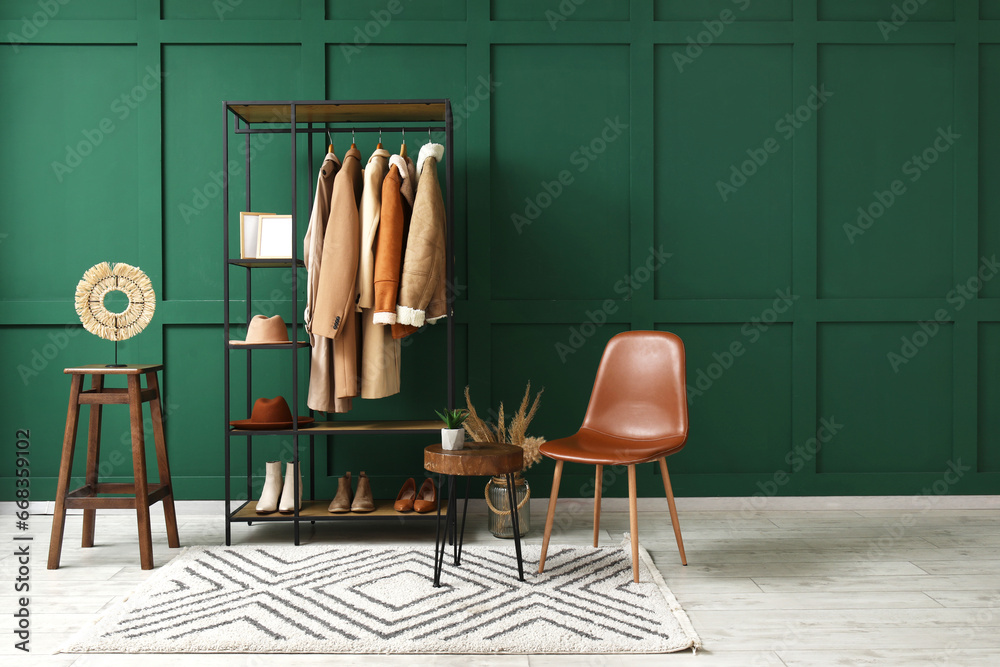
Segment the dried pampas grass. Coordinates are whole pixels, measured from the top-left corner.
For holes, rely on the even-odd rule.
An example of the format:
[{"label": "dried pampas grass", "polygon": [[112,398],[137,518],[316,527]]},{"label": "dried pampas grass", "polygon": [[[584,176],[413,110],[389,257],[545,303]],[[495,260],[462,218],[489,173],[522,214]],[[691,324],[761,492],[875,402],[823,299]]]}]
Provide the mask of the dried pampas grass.
[{"label": "dried pampas grass", "polygon": [[[125,340],[141,332],[150,322],[155,310],[155,295],[150,279],[137,267],[127,264],[102,262],[87,270],[77,286],[75,298],[76,310],[85,329],[103,339],[113,341]],[[125,310],[119,313],[109,312],[104,303],[105,297],[116,290],[125,294],[129,302]]]},{"label": "dried pampas grass", "polygon": [[529,408],[530,392],[530,382],[529,382],[519,408],[510,421],[508,426],[505,416],[503,403],[500,404],[495,425],[482,419],[472,403],[469,388],[465,388],[468,416],[463,426],[474,442],[490,442],[511,444],[521,447],[524,452],[524,470],[543,458],[538,448],[547,441],[541,437],[527,437],[527,430],[538,409],[541,395],[544,390],[538,392]]}]

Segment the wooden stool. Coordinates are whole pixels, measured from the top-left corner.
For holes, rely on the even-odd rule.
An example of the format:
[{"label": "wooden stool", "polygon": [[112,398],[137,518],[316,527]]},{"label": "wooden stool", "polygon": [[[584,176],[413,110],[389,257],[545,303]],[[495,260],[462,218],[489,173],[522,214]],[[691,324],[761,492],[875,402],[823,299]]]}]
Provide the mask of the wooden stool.
[{"label": "wooden stool", "polygon": [[[137,515],[141,569],[146,570],[153,568],[149,506],[162,499],[169,547],[179,548],[179,542],[168,461],[164,438],[157,372],[163,369],[163,364],[153,365],[131,365],[110,368],[103,365],[90,365],[65,369],[64,373],[72,376],[69,403],[58,482],[47,569],[59,569],[66,508],[82,508],[84,512],[82,548],[93,547],[96,509],[135,509]],[[106,404],[125,404],[129,406],[133,457],[134,483],[98,483],[102,406]],[[85,486],[69,492],[76,437],[81,405],[90,405],[90,411]],[[147,484],[142,408],[142,402],[149,402],[160,483]],[[127,375],[127,388],[104,388],[104,375]],[[91,389],[84,391],[82,387],[84,375],[92,375]],[[130,494],[134,497],[96,497],[100,494]],[[140,374],[145,374],[147,389],[141,389]]]},{"label": "wooden stool", "polygon": [[[474,476],[506,476],[510,507],[516,508],[513,473],[523,470],[523,450],[519,447],[507,444],[466,442],[462,450],[444,450],[441,444],[430,445],[424,449],[424,467],[427,471],[439,473],[438,495],[437,534],[435,548],[434,575],[434,587],[439,587],[447,541],[454,545],[454,563],[457,567],[460,563],[469,493],[469,477]],[[511,515],[519,580],[524,581],[518,512],[515,508]],[[454,491],[455,476],[465,476],[467,481],[461,529],[458,524],[457,501]],[[442,494],[441,474],[448,477],[449,491],[445,533],[442,540],[440,529],[441,519],[440,498]]]}]

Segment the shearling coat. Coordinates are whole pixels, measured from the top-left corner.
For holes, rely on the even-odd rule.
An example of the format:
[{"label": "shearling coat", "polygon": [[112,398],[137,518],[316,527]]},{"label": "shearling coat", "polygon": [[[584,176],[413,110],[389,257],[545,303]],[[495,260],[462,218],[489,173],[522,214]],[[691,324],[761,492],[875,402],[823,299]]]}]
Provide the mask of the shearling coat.
[{"label": "shearling coat", "polygon": [[313,333],[312,324],[315,308],[326,228],[329,215],[331,198],[335,177],[341,166],[340,161],[333,152],[327,154],[320,169],[312,211],[305,236],[303,256],[307,272],[307,294],[304,321],[311,347],[310,376],[307,404],[311,410],[341,413],[349,411],[353,405],[351,399],[337,399],[334,384],[333,362],[334,358],[334,341]]},{"label": "shearling coat", "polygon": [[410,222],[414,200],[416,175],[414,163],[409,159],[394,154],[390,159],[390,168],[382,189],[382,205],[381,226],[377,246],[374,277],[374,320],[376,324],[394,324],[397,318],[396,311],[399,284],[403,261],[403,245]]},{"label": "shearling coat", "polygon": [[432,323],[448,315],[446,284],[446,212],[437,174],[437,163],[443,157],[444,147],[439,144],[425,144],[420,151],[417,164],[417,189],[407,238],[397,306],[397,324],[393,328],[393,337],[404,337],[426,322]]},{"label": "shearling coat", "polygon": [[358,361],[358,331],[360,327],[356,310],[356,286],[360,240],[360,228],[358,204],[362,191],[362,172],[360,164],[360,152],[352,147],[346,154],[341,168],[335,179],[331,199],[330,212],[325,233],[322,262],[312,323],[314,333],[334,340],[334,384],[338,398],[349,398],[359,395],[360,385]]}]

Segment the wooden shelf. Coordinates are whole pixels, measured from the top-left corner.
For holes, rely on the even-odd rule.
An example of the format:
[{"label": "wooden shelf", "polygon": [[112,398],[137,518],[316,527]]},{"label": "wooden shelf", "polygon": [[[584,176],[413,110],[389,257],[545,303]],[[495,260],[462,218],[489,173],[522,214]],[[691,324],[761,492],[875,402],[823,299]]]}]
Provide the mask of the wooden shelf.
[{"label": "wooden shelf", "polygon": [[[377,123],[398,122],[445,122],[446,106],[444,100],[413,100],[399,103],[388,103],[373,101],[354,101],[335,104],[327,103],[296,103],[296,123],[369,122]],[[282,102],[230,102],[227,107],[248,123],[291,123],[291,104]]]},{"label": "wooden shelf", "polygon": [[[228,259],[230,265],[242,266],[248,268],[291,268],[293,264],[291,259]],[[303,267],[305,266],[303,259],[297,259],[294,266]]]},{"label": "wooden shelf", "polygon": [[[436,511],[423,514],[412,512],[404,513],[396,512],[393,508],[395,500],[375,500],[376,508],[373,512],[365,513],[350,513],[336,514],[327,511],[331,499],[313,501],[307,500],[303,501],[299,516],[301,520],[313,521],[322,520],[407,519],[436,519],[437,515]],[[294,521],[294,515],[276,513],[257,515],[256,510],[256,501],[251,501],[232,514],[231,521]],[[441,515],[447,515],[447,502],[441,505]]]},{"label": "wooden shelf", "polygon": [[[434,434],[439,432],[444,426],[443,422],[436,420],[389,420],[355,421],[344,420],[340,421],[316,421],[313,425],[299,428],[299,433],[305,435],[322,435],[353,432],[398,434],[403,433],[421,433]],[[293,429],[273,430],[232,429],[230,434],[237,435],[253,436],[260,435],[285,435],[294,433]]]}]

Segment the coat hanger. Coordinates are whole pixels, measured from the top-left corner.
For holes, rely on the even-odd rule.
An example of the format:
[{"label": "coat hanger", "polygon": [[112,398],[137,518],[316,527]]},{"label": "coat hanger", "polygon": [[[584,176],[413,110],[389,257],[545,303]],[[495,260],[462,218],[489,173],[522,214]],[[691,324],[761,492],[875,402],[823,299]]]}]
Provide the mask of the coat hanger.
[{"label": "coat hanger", "polygon": [[352,130],[352,143],[350,149],[350,150],[354,150],[356,149],[355,136],[355,131],[353,127]]},{"label": "coat hanger", "polygon": [[333,153],[334,151],[333,141],[331,131],[330,133],[329,128],[327,131],[329,143],[328,146],[328,153]]},{"label": "coat hanger", "polygon": [[376,148],[377,150],[383,148],[382,141],[382,131],[380,127],[379,132],[379,141]]},{"label": "coat hanger", "polygon": [[400,151],[400,155],[402,158],[406,158],[407,154],[405,134],[405,127],[402,130],[402,143]]}]

